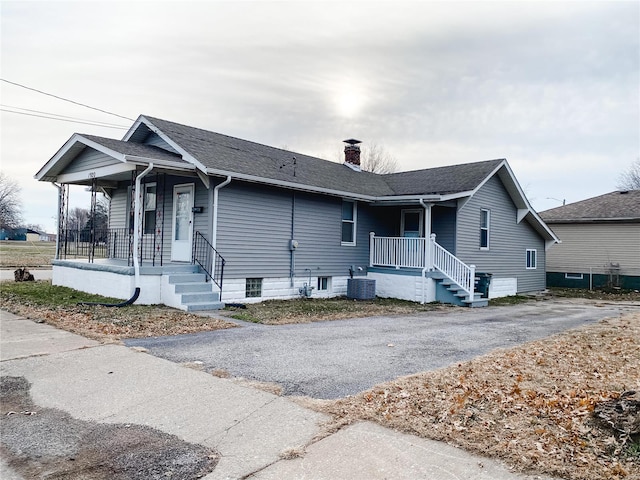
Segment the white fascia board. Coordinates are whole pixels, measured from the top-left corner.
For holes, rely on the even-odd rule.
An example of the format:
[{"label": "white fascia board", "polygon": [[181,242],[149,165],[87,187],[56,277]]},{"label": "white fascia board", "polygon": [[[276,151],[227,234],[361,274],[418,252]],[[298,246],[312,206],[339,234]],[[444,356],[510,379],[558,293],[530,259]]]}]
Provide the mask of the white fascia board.
[{"label": "white fascia board", "polygon": [[183,148],[164,133],[150,121],[141,115],[139,118],[139,122],[143,123],[151,130],[156,134],[161,137],[164,141],[180,153],[184,160],[192,164],[199,170],[206,173],[207,169],[204,165],[191,155]]},{"label": "white fascia board", "polygon": [[130,155],[125,155],[125,161],[133,164],[140,165],[147,165],[153,163],[155,167],[162,167],[166,169],[176,170],[181,171],[192,171],[196,170],[195,165],[188,163],[178,162],[174,162],[170,160],[157,159],[149,157],[145,157]]},{"label": "white fascia board", "polygon": [[38,180],[40,180],[47,175],[47,174],[64,156],[76,143],[80,143],[86,146],[93,148],[122,162],[126,161],[123,154],[114,151],[84,137],[81,134],[75,133],[70,138],[46,164],[38,171],[34,177]]},{"label": "white fascia board", "polygon": [[100,178],[126,172],[131,171],[136,169],[136,165],[131,163],[123,163],[97,168],[89,171],[84,171],[58,175],[57,180],[58,183],[71,183],[89,180],[93,178]]}]

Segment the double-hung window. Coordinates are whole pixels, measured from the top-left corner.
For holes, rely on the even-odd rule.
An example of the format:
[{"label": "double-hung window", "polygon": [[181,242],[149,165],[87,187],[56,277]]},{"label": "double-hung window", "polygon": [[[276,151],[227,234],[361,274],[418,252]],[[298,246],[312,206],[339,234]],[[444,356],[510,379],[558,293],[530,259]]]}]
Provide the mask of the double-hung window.
[{"label": "double-hung window", "polygon": [[527,249],[526,252],[526,269],[536,269],[537,267],[537,250],[535,249]]},{"label": "double-hung window", "polygon": [[490,238],[490,210],[486,209],[481,209],[480,214],[480,250],[489,250]]},{"label": "double-hung window", "polygon": [[341,245],[356,246],[356,232],[357,212],[356,203],[352,201],[348,201],[344,200],[342,204],[342,224]]}]

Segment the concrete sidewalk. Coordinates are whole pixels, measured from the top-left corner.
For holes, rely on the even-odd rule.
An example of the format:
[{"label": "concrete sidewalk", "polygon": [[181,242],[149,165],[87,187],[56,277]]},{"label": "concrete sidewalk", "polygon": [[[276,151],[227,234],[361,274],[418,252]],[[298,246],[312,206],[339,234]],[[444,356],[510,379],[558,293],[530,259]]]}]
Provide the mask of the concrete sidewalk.
[{"label": "concrete sidewalk", "polygon": [[[497,462],[472,455],[444,444],[398,433],[368,422],[357,423],[314,443],[313,438],[322,432],[322,423],[328,419],[321,414],[303,408],[287,399],[244,386],[118,345],[101,345],[91,340],[0,311],[0,375],[25,377],[31,384],[31,395],[36,406],[60,409],[77,419],[95,422],[145,425],[177,436],[185,441],[213,448],[222,456],[218,464],[207,480],[248,478],[265,479],[438,479],[523,480],[531,477],[515,474]],[[2,479],[22,478],[0,461]],[[305,452],[300,458],[282,460],[282,453],[292,449]]]}]

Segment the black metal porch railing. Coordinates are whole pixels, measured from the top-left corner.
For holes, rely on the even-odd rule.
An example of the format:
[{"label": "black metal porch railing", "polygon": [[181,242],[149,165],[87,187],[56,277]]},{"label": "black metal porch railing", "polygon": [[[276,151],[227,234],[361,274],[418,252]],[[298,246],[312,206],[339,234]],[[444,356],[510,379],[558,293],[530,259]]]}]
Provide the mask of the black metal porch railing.
[{"label": "black metal porch railing", "polygon": [[207,275],[207,279],[211,279],[220,289],[220,298],[222,298],[222,289],[225,260],[202,234],[196,230],[193,245],[193,263],[199,265]]},{"label": "black metal porch railing", "polygon": [[[58,246],[58,259],[65,259],[73,258],[80,259],[86,259],[92,263],[96,258],[126,260],[128,265],[133,265],[133,233],[126,228],[94,229],[93,236],[89,228],[83,229],[64,229],[61,233]],[[161,255],[154,256],[155,249],[155,236],[142,235],[141,240],[140,260],[153,260],[154,264],[157,262],[162,265]]]}]

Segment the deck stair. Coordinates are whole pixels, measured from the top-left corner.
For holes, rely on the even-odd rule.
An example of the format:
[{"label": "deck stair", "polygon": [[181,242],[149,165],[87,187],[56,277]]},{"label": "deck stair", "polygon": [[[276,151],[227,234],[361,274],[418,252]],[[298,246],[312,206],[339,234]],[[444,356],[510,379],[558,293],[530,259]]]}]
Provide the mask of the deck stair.
[{"label": "deck stair", "polygon": [[441,302],[460,306],[477,307],[483,307],[488,306],[488,299],[482,297],[482,293],[475,291],[473,299],[469,298],[469,294],[450,279],[443,274],[440,274],[433,277],[436,282],[436,300]]}]

